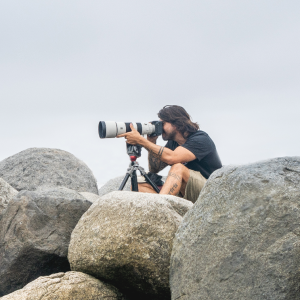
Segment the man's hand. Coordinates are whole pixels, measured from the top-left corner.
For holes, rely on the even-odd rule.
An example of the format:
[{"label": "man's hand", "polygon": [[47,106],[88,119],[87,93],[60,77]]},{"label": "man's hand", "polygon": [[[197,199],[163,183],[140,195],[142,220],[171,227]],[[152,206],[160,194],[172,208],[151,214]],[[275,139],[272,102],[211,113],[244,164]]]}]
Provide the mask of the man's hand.
[{"label": "man's hand", "polygon": [[[156,144],[156,142],[158,138],[158,136],[152,136],[152,137],[148,135],[147,136],[147,140],[151,142],[152,143]],[[152,124],[152,122],[148,122],[151,124]]]},{"label": "man's hand", "polygon": [[132,131],[130,132],[125,133],[117,136],[117,138],[125,137],[127,143],[133,145],[140,144],[143,139],[144,139],[140,134],[133,126],[134,125],[130,124],[130,127]]},{"label": "man's hand", "polygon": [[156,144],[156,142],[158,138],[158,136],[149,137],[151,136],[147,135],[147,136],[147,140],[155,144]]},{"label": "man's hand", "polygon": [[132,124],[130,125],[132,131],[117,136],[118,138],[123,137],[127,139],[126,143],[134,145],[138,144],[142,146],[150,152],[152,156],[156,156],[159,160],[171,165],[178,163],[193,161],[196,157],[192,152],[185,148],[181,146],[178,147],[173,151],[170,149],[155,144],[149,141],[140,135],[138,131],[134,128]]}]

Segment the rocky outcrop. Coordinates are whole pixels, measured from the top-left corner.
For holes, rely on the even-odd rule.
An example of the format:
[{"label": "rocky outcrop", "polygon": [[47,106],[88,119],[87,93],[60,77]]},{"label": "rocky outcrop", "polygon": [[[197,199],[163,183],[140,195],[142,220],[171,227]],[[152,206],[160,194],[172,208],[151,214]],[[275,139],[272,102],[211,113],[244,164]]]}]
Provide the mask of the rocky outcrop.
[{"label": "rocky outcrop", "polygon": [[226,167],[214,172],[207,182],[198,200],[193,207],[185,216],[175,237],[171,260],[170,277],[170,282],[173,300],[219,299],[226,300],[255,299],[292,300],[300,298],[300,261],[299,257],[300,249],[300,157],[292,157],[276,159],[237,167]]},{"label": "rocky outcrop", "polygon": [[[114,191],[118,191],[119,188],[124,178],[125,174],[122,176],[121,176],[111,179],[106,183],[99,189],[99,196],[102,196]],[[130,178],[129,178],[123,190],[124,191],[130,191],[131,189],[131,182]]]},{"label": "rocky outcrop", "polygon": [[115,300],[120,300],[124,299],[115,287],[105,284],[91,276],[78,272],[68,272],[66,273],[59,273],[44,277],[40,277],[27,285],[23,288],[8,295],[1,298],[3,300],[54,300],[52,299],[61,300],[108,300],[106,299]]},{"label": "rocky outcrop", "polygon": [[81,192],[90,192],[98,195],[98,190],[96,181],[91,171],[87,166],[87,165],[68,152],[56,149],[40,148],[30,148],[14,155],[0,162],[0,177],[2,178],[14,188],[19,191],[24,190],[34,191],[39,187],[43,186],[52,187],[66,187]]},{"label": "rocky outcrop", "polygon": [[91,203],[78,193],[72,190],[65,188],[54,188],[52,189],[44,189],[37,191],[22,191],[14,198],[10,200],[0,219],[0,296],[16,290],[23,287],[24,285],[42,275],[49,275],[53,273],[71,270],[67,258],[67,252],[71,233],[83,213],[90,207]]},{"label": "rocky outcrop", "polygon": [[166,200],[168,196],[163,196],[152,194],[120,191],[107,194],[94,203],[82,217],[72,233],[68,256],[72,270],[83,272],[112,283],[132,299],[170,299],[169,280],[169,264],[174,235],[182,219],[178,212],[174,209],[178,204],[173,206]]},{"label": "rocky outcrop", "polygon": [[100,196],[92,193],[86,192],[80,192],[81,195],[85,198],[92,203],[93,203],[97,200],[98,200]]},{"label": "rocky outcrop", "polygon": [[162,199],[168,202],[179,215],[183,217],[193,206],[193,203],[190,201],[176,196],[166,195],[151,194],[147,194],[150,201],[156,201],[156,199]]},{"label": "rocky outcrop", "polygon": [[16,195],[17,195],[18,191],[17,191],[13,188],[5,181],[1,178],[0,179],[0,214],[7,206],[9,201]]}]

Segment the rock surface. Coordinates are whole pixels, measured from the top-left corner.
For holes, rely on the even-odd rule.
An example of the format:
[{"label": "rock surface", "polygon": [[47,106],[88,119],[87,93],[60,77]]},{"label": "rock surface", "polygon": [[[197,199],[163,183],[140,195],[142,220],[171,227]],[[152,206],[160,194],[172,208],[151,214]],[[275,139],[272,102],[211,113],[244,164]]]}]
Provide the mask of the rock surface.
[{"label": "rock surface", "polygon": [[0,177],[2,178],[18,191],[23,190],[33,191],[42,186],[55,187],[53,186],[66,187],[81,192],[89,192],[98,194],[98,190],[96,181],[91,171],[88,166],[73,155],[63,150],[43,148],[30,148],[14,155],[0,162]]},{"label": "rock surface", "polygon": [[170,279],[172,299],[189,300],[204,299],[225,300],[256,299],[289,300],[300,299],[300,157],[285,157],[237,167],[229,166],[214,172],[207,182],[198,200],[193,207],[185,216],[176,234],[171,258]]},{"label": "rock surface", "polygon": [[[124,178],[125,174],[122,176],[121,176],[111,179],[106,183],[99,189],[99,196],[102,196],[114,191],[118,191],[119,188]],[[123,190],[124,191],[130,191],[131,189],[131,184],[130,177]]]},{"label": "rock surface", "polygon": [[8,295],[1,298],[3,300],[54,300],[52,299],[61,300],[108,300],[106,299],[115,300],[119,300],[123,299],[122,295],[112,285],[105,284],[91,276],[78,272],[61,273],[50,275],[51,276],[40,277],[27,285],[23,288]]},{"label": "rock surface", "polygon": [[103,196],[91,206],[89,210],[83,215],[72,233],[68,256],[72,270],[86,273],[113,284],[132,299],[170,299],[169,278],[169,270],[170,258],[174,235],[182,219],[169,202],[159,195],[142,193],[120,191],[111,193]]},{"label": "rock surface", "polygon": [[12,200],[13,197],[17,195],[18,191],[17,191],[13,188],[5,181],[1,178],[0,179],[0,214],[7,206],[9,201]]},{"label": "rock surface", "polygon": [[92,193],[86,192],[80,192],[81,195],[85,198],[92,203],[93,203],[97,200],[98,200],[100,196]]},{"label": "rock surface", "polygon": [[65,188],[52,188],[54,189],[35,191],[22,191],[8,203],[7,207],[0,217],[0,296],[14,291],[22,287],[29,282],[42,275],[49,275],[53,273],[71,270],[67,258],[67,254],[71,233],[83,213],[90,207],[91,203],[78,193],[72,190]]},{"label": "rock surface", "polygon": [[149,200],[156,201],[156,199],[162,199],[168,202],[170,202],[169,203],[177,213],[183,217],[193,206],[194,204],[190,201],[176,196],[166,195],[151,194],[147,194],[149,199]]}]

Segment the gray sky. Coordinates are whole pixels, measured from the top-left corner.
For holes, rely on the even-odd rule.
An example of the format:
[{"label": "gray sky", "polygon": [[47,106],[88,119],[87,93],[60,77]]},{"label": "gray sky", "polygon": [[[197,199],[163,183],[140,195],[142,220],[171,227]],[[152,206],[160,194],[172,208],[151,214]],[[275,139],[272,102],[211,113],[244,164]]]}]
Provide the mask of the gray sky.
[{"label": "gray sky", "polygon": [[[0,160],[31,147],[59,148],[70,152],[85,162],[93,171],[100,185],[113,177],[124,174],[129,163],[124,139],[99,139],[97,129],[99,120],[134,121],[148,121],[157,119],[157,113],[164,105],[175,104],[183,106],[200,125],[214,140],[223,164],[242,164],[280,156],[298,156],[300,151],[299,129],[300,125],[300,1],[229,0],[207,1],[55,1],[14,1],[2,0],[0,4],[0,127],[1,137]],[[147,152],[144,148],[140,164],[147,168]]]}]

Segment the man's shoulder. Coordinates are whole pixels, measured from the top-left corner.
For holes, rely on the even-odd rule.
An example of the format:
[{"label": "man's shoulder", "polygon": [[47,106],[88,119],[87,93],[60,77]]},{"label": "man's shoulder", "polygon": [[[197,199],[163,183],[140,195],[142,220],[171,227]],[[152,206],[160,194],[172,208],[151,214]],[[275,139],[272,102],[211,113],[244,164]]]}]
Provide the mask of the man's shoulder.
[{"label": "man's shoulder", "polygon": [[190,140],[205,140],[210,139],[209,135],[205,132],[201,130],[199,130],[195,132],[190,135],[187,139],[187,141]]},{"label": "man's shoulder", "polygon": [[[213,148],[214,146],[214,144],[212,140],[207,133],[201,130],[198,130],[190,135],[182,146],[186,148],[187,148],[188,145],[192,147],[196,146],[197,145],[201,145],[207,147]],[[176,141],[170,140],[168,140],[167,144],[164,146],[172,150],[175,150],[179,145]]]},{"label": "man's shoulder", "polygon": [[209,150],[211,151],[215,149],[215,145],[213,141],[207,133],[201,130],[198,130],[198,131],[190,135],[186,141],[185,145],[200,147],[203,149]]}]

